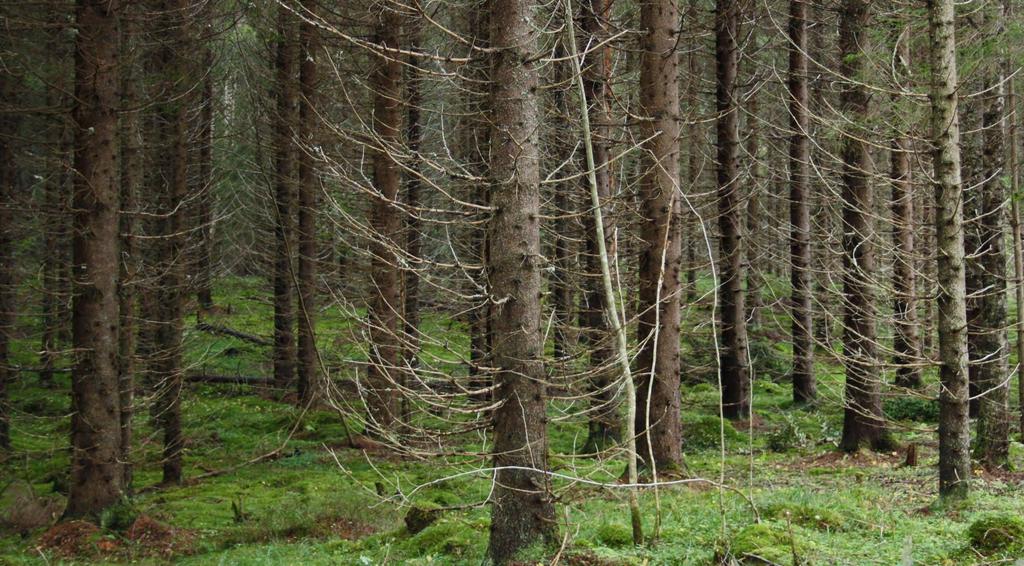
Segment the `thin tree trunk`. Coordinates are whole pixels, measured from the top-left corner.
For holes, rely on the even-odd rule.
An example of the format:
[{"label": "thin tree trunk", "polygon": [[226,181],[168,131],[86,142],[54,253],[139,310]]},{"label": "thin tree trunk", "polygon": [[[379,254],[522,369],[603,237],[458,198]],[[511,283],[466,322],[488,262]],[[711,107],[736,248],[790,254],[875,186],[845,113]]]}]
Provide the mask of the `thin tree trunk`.
[{"label": "thin tree trunk", "polygon": [[120,223],[121,259],[118,285],[119,307],[118,364],[120,400],[121,460],[124,467],[124,489],[130,492],[133,479],[132,454],[132,425],[135,383],[137,331],[136,320],[136,281],[139,271],[136,241],[136,226],[137,198],[142,181],[142,146],[139,105],[141,97],[139,72],[136,61],[140,43],[137,38],[138,29],[133,12],[122,20],[123,45],[122,70],[122,108],[120,130],[121,174],[120,181],[121,210]]},{"label": "thin tree trunk", "polygon": [[[317,146],[316,125],[319,119],[316,113],[318,80],[316,59],[319,55],[319,30],[315,25],[303,19],[299,31],[301,48],[300,63],[300,103],[298,127],[298,137],[304,145],[298,152],[298,233],[299,247],[298,276],[298,394],[299,401],[305,405],[322,394],[316,342],[317,286],[317,258],[318,254],[316,221],[318,212],[319,181],[312,154]],[[305,0],[306,8],[312,10],[316,4],[311,0]]]},{"label": "thin tree trunk", "polygon": [[[590,119],[590,109],[586,83],[584,78],[575,36],[575,26],[572,22],[572,0],[565,0],[565,8],[567,25],[574,74],[580,98],[584,149],[586,158],[585,162],[592,210],[592,227],[596,244],[604,298],[605,315],[615,337],[617,361],[622,371],[628,413],[626,434],[627,464],[627,481],[634,486],[638,483],[638,460],[635,431],[636,413],[636,391],[631,369],[627,334],[618,313],[619,301],[616,296],[611,275],[609,255],[606,243],[606,232],[603,219],[603,207],[601,199]],[[635,487],[629,491],[630,510],[633,541],[635,545],[641,545],[644,539],[641,513]],[[590,13],[590,17],[604,17],[605,10]],[[604,8],[599,2],[598,9]],[[592,40],[594,35],[587,33]]]},{"label": "thin tree trunk", "polygon": [[276,60],[276,114],[274,122],[275,200],[275,238],[276,246],[274,264],[274,345],[273,354],[275,383],[279,390],[284,391],[291,387],[296,373],[296,351],[294,335],[294,299],[292,261],[295,228],[294,209],[296,191],[295,152],[292,136],[297,117],[297,83],[295,69],[296,64],[295,19],[289,7],[278,5]]},{"label": "thin tree trunk", "polygon": [[180,77],[189,76],[190,67],[185,51],[189,48],[187,12],[189,0],[165,0],[161,8],[162,16],[158,21],[159,41],[156,76],[163,77],[162,99],[157,111],[157,129],[156,178],[154,192],[157,218],[155,225],[156,288],[153,294],[153,347],[150,356],[150,373],[157,390],[153,412],[163,432],[162,484],[177,484],[181,482],[183,441],[181,414],[184,301],[189,289],[186,284],[185,239],[186,220],[184,208],[188,195],[188,110],[191,102],[188,87],[174,82]]},{"label": "thin tree trunk", "polygon": [[78,4],[75,67],[75,156],[73,260],[75,266],[73,310],[73,345],[76,353],[72,373],[71,477],[65,518],[95,516],[118,500],[123,494],[123,472],[121,464],[120,403],[117,361],[118,349],[118,190],[117,119],[119,82],[118,23],[119,2],[108,0],[80,0]]},{"label": "thin tree trunk", "polygon": [[636,426],[639,457],[665,472],[678,472],[682,467],[680,409],[680,280],[679,258],[681,250],[679,228],[680,201],[677,195],[679,142],[678,109],[678,60],[674,52],[680,21],[676,0],[651,0],[641,6],[642,52],[640,83],[640,109],[645,117],[640,138],[646,139],[640,191],[642,223],[640,229],[642,247],[639,262],[638,338],[642,345],[637,361],[637,387]]},{"label": "thin tree trunk", "polygon": [[[763,193],[767,192],[761,153],[761,119],[759,115],[759,97],[760,83],[755,80],[751,87],[752,91],[747,101],[747,130],[746,159],[750,160],[749,171],[749,189],[746,210],[746,231],[748,235],[745,249],[747,270],[746,275],[746,284],[747,310],[745,314],[750,330],[756,329],[760,325],[762,311],[765,307],[763,292],[765,285],[766,264],[762,261],[765,255],[764,250],[768,243],[764,237],[767,233],[765,229],[768,212],[762,201]],[[756,34],[752,33],[749,40],[756,47]],[[756,75],[756,68],[752,73]]]},{"label": "thin tree trunk", "polygon": [[[699,262],[703,262],[704,239],[699,216],[689,210],[690,206],[699,209],[699,202],[694,202],[697,196],[691,196],[691,203],[683,203],[682,210],[686,232],[686,278],[685,299],[688,304],[694,303],[698,298],[698,280]],[[687,174],[690,194],[699,195],[703,192],[701,188],[702,157],[701,150],[703,145],[701,120],[691,119],[687,125],[685,134],[687,139]],[[701,94],[700,90],[701,76],[701,51],[697,49],[690,49],[687,55],[687,68],[689,76],[685,98],[689,104],[699,109]],[[690,0],[685,18],[693,22],[699,22],[700,4],[695,0]],[[690,24],[691,34],[696,32],[697,24]]]},{"label": "thin tree trunk", "polygon": [[[10,426],[10,403],[7,388],[13,376],[10,365],[10,344],[15,318],[15,288],[12,222],[14,217],[14,208],[16,168],[11,137],[16,129],[14,113],[0,113],[0,450],[7,450],[11,448]],[[10,74],[0,72],[0,103],[9,108],[13,107],[13,86]],[[7,40],[0,36],[0,49],[5,51]]]},{"label": "thin tree trunk", "polygon": [[[1001,62],[992,64],[984,90],[983,107],[982,175],[985,180],[979,190],[980,215],[978,228],[980,248],[976,258],[978,279],[982,290],[976,300],[976,317],[968,322],[974,322],[976,332],[975,349],[968,348],[978,358],[975,362],[976,378],[979,394],[977,454],[987,469],[995,469],[1006,464],[1009,450],[1009,417],[1008,404],[1009,384],[1007,320],[1007,269],[1005,221],[1006,188],[1004,178],[1006,132],[1004,128],[1004,92],[1002,66]],[[1003,19],[1001,5],[984,10],[985,26],[992,40],[1003,41]]]},{"label": "thin tree trunk", "polygon": [[[553,357],[558,362],[564,362],[571,353],[570,332],[575,296],[575,287],[573,279],[574,242],[579,238],[574,232],[573,204],[570,195],[573,185],[566,181],[553,186],[552,202],[556,216],[552,228],[552,268],[548,276],[553,314]],[[565,75],[570,65],[560,64],[555,71],[555,82],[558,86],[552,89],[552,104],[555,116],[549,122],[551,142],[551,153],[555,161],[562,162],[575,150],[572,143],[565,139],[564,133],[569,127],[569,109],[566,88],[573,84],[570,76]],[[565,58],[565,49],[560,43],[555,50],[555,57]]]},{"label": "thin tree trunk", "polygon": [[808,13],[806,0],[790,0],[789,34],[791,45],[789,53],[789,66],[790,126],[793,131],[789,144],[790,210],[791,312],[791,332],[793,344],[793,398],[796,403],[812,403],[817,395],[814,371],[813,315],[812,296],[810,196],[809,192],[810,170],[808,63],[806,54],[808,45],[807,23]]},{"label": "thin tree trunk", "polygon": [[205,48],[204,64],[206,76],[203,83],[200,104],[198,143],[198,155],[199,167],[196,198],[198,205],[197,217],[199,240],[195,254],[194,284],[196,289],[196,297],[200,309],[207,310],[214,306],[212,286],[213,281],[213,134],[214,76],[213,72],[214,60],[213,53],[209,48]]},{"label": "thin tree trunk", "polygon": [[[1018,393],[1020,429],[1024,433],[1024,234],[1022,234],[1021,218],[1018,199],[1014,198],[1011,201],[1011,223],[1012,233],[1016,304],[1016,347],[1018,358]],[[1010,108],[1006,115],[1013,117],[1008,122],[1008,171],[1011,182],[1011,194],[1019,195],[1020,183],[1018,156],[1018,144],[1017,126],[1019,118],[1019,106],[1015,91],[1016,78],[1010,78],[1007,83],[1007,102]],[[1011,20],[1013,13],[1013,3],[1009,0],[1004,1],[1004,17]],[[1013,60],[1008,57],[1004,63],[1007,71],[1012,71]]]},{"label": "thin tree trunk", "polygon": [[940,358],[939,477],[939,491],[942,496],[963,496],[967,493],[970,476],[970,434],[968,412],[968,366],[963,213],[963,190],[960,168],[958,105],[958,81],[955,32],[955,6],[953,0],[927,0],[932,74],[931,105],[931,140],[934,147],[935,210],[937,255],[939,354]]},{"label": "thin tree trunk", "polygon": [[[912,144],[909,133],[896,129],[890,153],[892,194],[891,203],[893,222],[893,240],[895,245],[893,265],[894,363],[896,367],[896,384],[903,387],[918,388],[922,385],[921,369],[917,365],[921,355],[917,320],[915,252],[915,224],[914,201],[911,166]],[[904,27],[896,39],[897,60],[904,74],[910,69],[910,27]],[[899,95],[894,95],[893,102],[897,115],[901,107]],[[902,116],[893,116],[893,123],[900,123]]]},{"label": "thin tree trunk", "polygon": [[[401,183],[399,168],[390,152],[396,149],[401,139],[401,93],[402,65],[398,52],[379,53],[372,79],[374,95],[373,127],[377,138],[373,152],[373,183],[379,196],[373,199],[371,223],[375,232],[371,244],[371,299],[369,312],[371,360],[368,370],[368,427],[378,434],[390,429],[399,415],[396,383],[401,379],[400,373],[402,349],[400,341],[402,302],[399,263],[396,259],[396,250],[402,248],[402,216],[394,203],[398,200]],[[376,34],[378,45],[389,50],[398,49],[403,17],[398,12],[385,8],[378,18]]]},{"label": "thin tree trunk", "polygon": [[539,81],[534,59],[538,44],[538,22],[534,22],[533,1],[509,0],[490,3],[492,60],[490,157],[489,168],[492,214],[489,226],[489,241],[503,244],[491,246],[487,264],[491,295],[497,301],[493,307],[493,363],[496,368],[497,398],[503,402],[494,412],[494,458],[495,472],[488,556],[499,566],[510,562],[519,551],[539,541],[553,542],[557,531],[549,478],[542,472],[548,469],[548,448],[540,301],[541,281],[539,171],[537,86]]},{"label": "thin tree trunk", "polygon": [[[489,129],[482,95],[478,86],[489,79],[488,55],[483,52],[474,52],[466,71],[467,78],[463,85],[466,99],[460,142],[461,155],[471,173],[479,177],[486,176],[486,155],[489,142]],[[489,386],[489,377],[483,368],[487,363],[490,350],[490,309],[488,301],[481,300],[467,311],[470,336],[470,367],[471,385],[474,390]],[[468,228],[467,238],[471,247],[465,255],[469,258],[467,272],[475,276],[467,282],[467,293],[478,297],[482,296],[480,282],[485,282],[486,274],[484,267],[487,260],[487,230],[481,221]],[[489,17],[486,10],[475,10],[468,14],[465,33],[472,39],[474,45],[486,48],[489,43],[488,27]],[[488,205],[488,189],[484,183],[477,182],[468,188],[470,198],[475,205]]]},{"label": "thin tree trunk", "polygon": [[[846,451],[854,451],[864,445],[876,450],[885,450],[891,447],[891,438],[887,432],[881,401],[880,362],[877,351],[876,304],[872,283],[877,275],[874,245],[876,240],[874,196],[870,176],[871,161],[868,147],[860,131],[844,132],[842,140],[842,153],[844,259],[843,274],[844,310],[843,360],[846,377],[844,421],[841,448]],[[865,32],[869,17],[870,3],[865,0],[843,0],[840,14],[839,35],[840,75],[849,78],[840,91],[840,109],[851,122],[846,128],[868,123],[868,95],[866,87],[860,81],[865,69]]]},{"label": "thin tree trunk", "polygon": [[[598,452],[621,440],[622,420],[618,413],[619,403],[617,399],[614,376],[609,365],[613,361],[612,338],[605,317],[607,308],[601,274],[600,244],[592,215],[584,217],[585,230],[587,279],[584,300],[579,313],[583,339],[588,347],[592,372],[590,398],[592,410],[588,424],[588,436],[583,452]],[[611,195],[608,142],[611,119],[609,106],[608,77],[610,71],[604,50],[591,52],[583,67],[583,92],[588,105],[587,111],[593,130],[592,143],[594,178],[597,188],[598,198],[603,207],[604,235],[614,231],[614,221],[608,213],[606,204]],[[581,30],[580,45],[591,46],[599,44],[607,35],[610,7],[606,0],[585,0],[581,7]],[[606,236],[606,248],[610,246]]]},{"label": "thin tree trunk", "polygon": [[[72,145],[70,139],[73,134],[69,117],[62,120],[62,129],[54,170],[44,189],[44,207],[45,211],[43,271],[42,326],[39,363],[42,369],[40,373],[40,383],[46,387],[53,387],[54,366],[58,355],[58,341],[64,319],[62,304],[66,299],[61,292],[62,260],[67,261],[60,253],[68,243],[61,238],[69,221],[67,216],[68,183],[70,166],[66,161]],[[59,98],[53,102],[58,103]]]},{"label": "thin tree trunk", "polygon": [[[405,199],[409,212],[405,220],[405,250],[413,267],[404,273],[404,330],[405,346],[403,354],[404,366],[408,368],[405,383],[411,383],[412,374],[418,366],[420,350],[419,329],[421,318],[420,287],[422,244],[422,222],[420,216],[422,186],[423,160],[419,152],[423,141],[423,129],[421,109],[423,102],[421,83],[423,79],[423,70],[420,65],[420,57],[408,57],[406,72],[406,97],[408,101],[406,132],[406,141],[412,160],[405,185]],[[409,33],[413,49],[420,49],[422,45],[422,26],[418,14],[408,19]],[[410,411],[408,398],[403,398],[402,414],[404,422],[408,422]],[[420,1],[415,0],[416,10],[423,10]]]},{"label": "thin tree trunk", "polygon": [[744,418],[749,414],[750,375],[743,282],[744,276],[743,253],[743,221],[738,170],[739,133],[738,128],[738,108],[735,96],[735,87],[738,65],[738,51],[737,40],[739,9],[736,0],[717,0],[715,18],[716,45],[717,179],[718,218],[720,234],[719,253],[719,282],[718,297],[721,316],[721,373],[723,414],[730,419]]}]

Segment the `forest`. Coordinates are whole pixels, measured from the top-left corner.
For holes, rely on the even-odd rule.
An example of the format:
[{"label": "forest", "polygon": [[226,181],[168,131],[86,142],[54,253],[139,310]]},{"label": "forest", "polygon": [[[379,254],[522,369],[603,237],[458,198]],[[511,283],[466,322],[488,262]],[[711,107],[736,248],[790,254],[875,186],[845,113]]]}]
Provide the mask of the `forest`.
[{"label": "forest", "polygon": [[479,565],[1024,565],[1024,287],[1019,80],[1024,61],[1024,7],[1014,0],[12,0],[0,2],[0,564]]}]

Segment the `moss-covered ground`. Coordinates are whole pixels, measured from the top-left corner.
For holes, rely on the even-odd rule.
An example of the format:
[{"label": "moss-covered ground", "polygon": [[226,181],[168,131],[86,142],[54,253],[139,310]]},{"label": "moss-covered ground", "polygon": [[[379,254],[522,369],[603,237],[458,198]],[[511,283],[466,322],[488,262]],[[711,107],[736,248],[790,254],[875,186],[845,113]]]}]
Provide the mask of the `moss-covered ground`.
[{"label": "moss-covered ground", "polygon": [[[716,388],[700,374],[701,347],[686,343],[690,370],[683,391],[687,477],[708,479],[640,493],[646,532],[657,536],[638,548],[631,543],[625,492],[619,489],[556,479],[560,541],[524,557],[524,564],[711,564],[731,557],[743,563],[794,564],[1009,564],[1024,557],[1022,475],[980,473],[966,502],[938,502],[934,409],[929,401],[887,400],[898,441],[918,445],[919,465],[905,468],[902,453],[844,455],[835,451],[841,425],[842,374],[823,359],[819,374],[822,401],[816,408],[793,407],[785,378],[786,343],[765,334],[754,349],[761,372],[754,387],[755,420],[726,424],[724,453],[720,451]],[[467,474],[413,491],[417,486],[487,465],[472,459],[421,459],[344,447],[345,433],[339,416],[327,410],[304,413],[249,384],[190,384],[183,402],[187,429],[186,486],[157,487],[159,439],[145,410],[139,413],[135,495],[90,538],[84,550],[69,556],[43,544],[45,528],[0,534],[0,564],[300,564],[480,564],[486,550],[489,522],[487,473]],[[0,461],[0,486],[26,481],[41,497],[66,490],[68,421],[67,374],[59,374],[55,386],[45,387],[32,372],[24,372],[12,387],[14,450]],[[190,371],[231,375],[267,375],[269,357],[266,347],[197,331],[189,324],[187,342]],[[563,475],[613,484],[621,477],[624,463],[573,456],[587,434],[585,424],[572,419],[551,424],[552,468]],[[232,309],[217,322],[245,332],[267,336],[270,326],[268,292],[258,280],[236,279],[221,289],[216,302]],[[361,361],[351,318],[325,308],[319,336],[327,365],[338,368]],[[140,514],[172,529],[175,534],[159,549],[126,532]],[[413,535],[407,532],[403,518],[411,505],[446,509],[433,524]],[[26,318],[24,336],[15,343],[15,361],[26,367],[36,366],[33,321]],[[466,341],[459,327],[428,316],[432,335],[450,334],[448,348]],[[245,464],[272,451],[277,456]],[[442,347],[430,355],[446,356]]]}]

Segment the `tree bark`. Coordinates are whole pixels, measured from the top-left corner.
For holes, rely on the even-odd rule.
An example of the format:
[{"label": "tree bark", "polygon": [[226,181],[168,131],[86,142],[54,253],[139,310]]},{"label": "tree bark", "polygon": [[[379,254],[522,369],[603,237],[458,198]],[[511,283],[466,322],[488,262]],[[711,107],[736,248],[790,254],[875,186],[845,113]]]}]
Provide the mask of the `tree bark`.
[{"label": "tree bark", "polygon": [[538,45],[538,22],[534,21],[533,2],[526,0],[490,2],[490,31],[492,55],[490,159],[489,169],[492,215],[489,225],[489,241],[503,244],[492,246],[486,262],[493,304],[493,355],[500,405],[494,412],[494,464],[496,468],[488,554],[494,563],[501,565],[511,562],[519,551],[542,539],[553,543],[557,527],[547,471],[548,448],[540,301],[541,281],[539,171],[537,91],[539,80],[534,58]]},{"label": "tree bark", "polygon": [[932,75],[931,102],[931,140],[934,148],[933,153],[937,258],[939,355],[940,359],[939,474],[939,493],[944,496],[966,496],[970,477],[970,434],[968,412],[968,370],[965,269],[964,262],[963,193],[960,166],[958,103],[958,81],[955,32],[955,6],[953,0],[927,0]]},{"label": "tree bark", "polygon": [[295,19],[288,7],[279,5],[277,17],[276,75],[275,83],[276,95],[276,113],[274,122],[275,200],[275,240],[276,246],[274,264],[274,344],[273,356],[275,383],[280,390],[284,391],[291,387],[296,373],[296,351],[294,335],[295,317],[292,260],[295,236],[294,208],[296,191],[295,150],[292,137],[297,118],[296,60]]},{"label": "tree bark", "polygon": [[137,15],[129,7],[127,15],[122,21],[122,88],[120,136],[121,167],[120,174],[120,269],[118,285],[119,308],[118,365],[120,402],[121,460],[124,467],[123,485],[126,491],[131,491],[133,476],[131,445],[136,363],[137,328],[136,321],[136,289],[139,266],[137,255],[135,215],[143,176],[140,104],[140,76],[136,62],[139,48]]},{"label": "tree bark", "polygon": [[[11,448],[10,425],[10,403],[7,389],[13,375],[10,365],[10,342],[15,320],[15,290],[12,222],[14,215],[16,164],[13,151],[12,139],[16,126],[13,113],[2,113],[0,117],[0,450],[7,450]],[[13,107],[13,86],[10,74],[0,72],[0,101],[4,106]],[[0,37],[0,48],[5,48],[7,40]]]},{"label": "tree bark", "polygon": [[[891,447],[881,403],[880,360],[877,352],[876,303],[872,283],[878,277],[874,249],[876,236],[873,186],[870,181],[871,163],[868,146],[863,140],[862,130],[844,132],[841,143],[843,194],[843,279],[844,309],[843,360],[846,378],[844,420],[841,448],[846,451],[855,451],[864,445],[876,450],[885,450]],[[864,0],[843,0],[840,14],[839,37],[840,75],[847,78],[840,93],[840,109],[851,123],[846,128],[866,127],[868,121],[868,95],[866,87],[860,82],[864,73],[866,55],[864,51],[870,3]]]},{"label": "tree bark", "polygon": [[153,413],[163,432],[162,484],[177,484],[181,482],[183,441],[181,415],[183,336],[183,321],[185,297],[189,291],[185,277],[186,270],[185,211],[189,191],[188,174],[188,110],[192,99],[190,85],[185,82],[192,71],[186,52],[191,43],[188,38],[188,0],[164,0],[157,23],[158,49],[155,75],[163,79],[161,98],[157,108],[156,173],[153,191],[156,211],[155,232],[155,290],[152,297],[153,348],[150,354],[150,374],[156,389]]},{"label": "tree bark", "polygon": [[65,518],[97,517],[102,510],[118,501],[123,493],[123,472],[121,462],[120,403],[117,360],[118,350],[118,219],[119,213],[117,135],[119,99],[118,13],[122,8],[119,2],[108,0],[78,0],[75,64],[75,157],[73,257],[73,345],[76,353],[72,373],[71,479]]},{"label": "tree bark", "polygon": [[[614,360],[612,337],[605,318],[606,302],[602,280],[598,236],[593,215],[584,215],[587,275],[585,291],[579,314],[583,338],[589,350],[590,366],[593,376],[590,383],[590,401],[592,408],[588,425],[588,437],[582,450],[588,453],[601,451],[621,440],[622,420],[618,413],[619,406],[611,365]],[[592,143],[595,181],[599,198],[602,204],[606,247],[612,249],[607,233],[614,232],[614,221],[605,205],[611,196],[608,143],[611,120],[609,105],[608,78],[610,71],[605,51],[590,51],[584,61],[583,72],[584,95],[587,101],[589,118],[593,130]],[[610,16],[610,6],[606,0],[587,0],[582,3],[580,19],[582,34],[579,39],[580,46],[592,46],[600,44],[607,35],[606,27]]]},{"label": "tree bark", "polygon": [[211,309],[214,305],[212,286],[213,282],[213,205],[214,201],[213,186],[213,155],[214,97],[214,57],[212,51],[206,46],[203,59],[205,76],[202,87],[200,103],[198,141],[198,173],[195,197],[198,205],[197,217],[199,241],[195,250],[194,279],[197,301],[200,309]]},{"label": "tree bark", "polygon": [[[1024,360],[1024,236],[1022,232],[1020,208],[1018,199],[1014,198],[1011,202],[1010,220],[1012,231],[1016,308],[1016,349],[1019,360]],[[1019,194],[1020,182],[1017,144],[1019,140],[1017,133],[1018,120],[1012,119],[1008,121],[1008,172],[1011,183],[1011,194],[1015,195]],[[1024,431],[1024,363],[1019,363],[1017,371],[1018,377],[1018,401],[1020,424],[1019,430]],[[1015,92],[1016,80],[1011,77],[1007,83],[1007,103],[1010,107],[1008,113],[1011,117],[1019,115],[1019,106]],[[1011,19],[1013,12],[1013,4],[1011,0],[1004,0],[1004,18]],[[1012,72],[1015,68],[1013,60],[1008,56],[1004,62],[1006,72]]]},{"label": "tree bark", "polygon": [[[68,298],[65,292],[68,283],[63,280],[66,267],[71,261],[67,254],[68,243],[70,183],[72,178],[70,174],[73,145],[73,134],[70,116],[62,118],[62,125],[53,174],[45,186],[45,211],[44,244],[43,271],[42,328],[40,348],[40,383],[46,387],[53,387],[54,366],[59,354],[59,342],[65,327]],[[62,96],[54,96],[53,103],[63,105]]]},{"label": "tree bark", "polygon": [[[980,286],[973,315],[969,320],[969,332],[975,331],[975,339],[968,349],[975,356],[974,367],[979,398],[977,436],[977,454],[987,469],[995,469],[1006,464],[1009,450],[1009,384],[1007,320],[1007,265],[1005,221],[1006,198],[1004,145],[1008,142],[1004,126],[1004,86],[1001,62],[990,64],[982,101],[983,109],[982,173],[984,181],[980,188],[978,230],[980,248],[972,261],[977,262],[976,273]],[[996,44],[1004,40],[1001,7],[987,7],[983,13],[986,31]]]},{"label": "tree bark", "polygon": [[722,347],[720,364],[721,370],[723,414],[728,418],[735,419],[746,417],[749,413],[750,375],[745,300],[743,285],[744,274],[743,255],[743,221],[738,170],[739,133],[738,128],[738,108],[735,96],[735,87],[738,65],[737,34],[738,30],[739,8],[736,0],[717,0],[715,18],[716,48],[716,101],[717,159],[716,163],[719,236],[719,270],[718,297],[721,316],[720,336]]},{"label": "tree bark", "polygon": [[374,112],[373,125],[376,138],[373,150],[373,183],[378,196],[373,199],[371,223],[375,232],[370,247],[372,260],[371,273],[372,298],[369,311],[371,362],[368,368],[368,427],[378,434],[391,428],[398,417],[397,384],[400,380],[402,346],[400,338],[402,305],[400,269],[396,254],[402,247],[402,217],[396,205],[401,185],[399,168],[392,153],[401,142],[401,97],[402,63],[398,52],[402,15],[386,7],[378,17],[376,36],[380,50],[372,78],[374,94]]},{"label": "tree bark", "polygon": [[[319,178],[315,169],[313,153],[318,146],[317,125],[319,119],[316,113],[318,80],[317,60],[319,47],[319,30],[315,25],[303,19],[300,25],[300,102],[298,126],[298,137],[304,145],[298,152],[298,230],[299,250],[298,273],[298,378],[297,383],[299,400],[304,406],[323,394],[320,378],[316,339],[317,291],[317,258],[318,254],[316,221],[319,208]],[[315,0],[304,0],[304,6],[309,10],[315,9]]]},{"label": "tree bark", "polygon": [[680,257],[681,249],[679,227],[680,200],[677,194],[679,163],[679,130],[678,61],[675,51],[680,21],[676,0],[650,0],[641,5],[642,52],[640,84],[641,139],[645,139],[643,169],[639,190],[642,220],[640,230],[642,245],[639,261],[638,339],[642,346],[637,358],[637,393],[636,426],[639,457],[665,472],[679,471],[682,466],[680,409]]},{"label": "tree bark", "polygon": [[[467,261],[466,271],[476,277],[467,278],[467,293],[478,299],[467,311],[470,338],[470,350],[469,371],[472,389],[483,388],[490,384],[490,379],[483,367],[487,365],[490,348],[490,303],[483,298],[482,290],[486,288],[487,230],[481,218],[474,218],[477,222],[468,227],[466,239],[470,242],[470,248],[465,254]],[[485,96],[477,85],[489,80],[489,56],[486,52],[474,51],[467,67],[463,88],[465,99],[460,140],[460,155],[471,173],[477,177],[486,177],[486,155],[489,144],[489,126],[486,115]],[[475,46],[486,48],[489,44],[489,18],[487,10],[476,10],[469,13],[465,23],[465,32]],[[468,196],[475,205],[488,205],[488,189],[484,182],[476,182],[467,187]]]},{"label": "tree bark", "polygon": [[[908,132],[896,128],[890,152],[890,180],[892,187],[891,207],[892,213],[894,250],[893,269],[894,363],[896,367],[896,385],[916,389],[922,385],[921,369],[917,365],[921,357],[917,318],[915,252],[915,221],[911,161],[913,150],[911,139]],[[904,74],[909,71],[910,59],[910,27],[903,27],[896,39],[897,63]],[[893,95],[893,103],[897,115],[893,117],[893,124],[899,124],[903,118],[899,115],[900,95]]]},{"label": "tree bark", "polygon": [[[746,258],[746,310],[745,315],[748,327],[748,334],[758,328],[765,305],[763,294],[767,264],[763,261],[766,255],[764,251],[768,244],[765,237],[768,232],[765,228],[769,213],[762,198],[768,190],[762,159],[762,147],[761,143],[762,131],[759,104],[761,83],[755,66],[751,71],[751,84],[746,106],[746,137],[745,158],[750,161],[748,172],[749,187],[745,213],[747,241],[744,247]],[[748,40],[757,51],[757,30],[752,30]],[[749,368],[751,379],[755,377],[753,368]]]},{"label": "tree bark", "polygon": [[[405,251],[413,267],[405,272],[404,283],[405,292],[403,309],[404,319],[405,348],[403,353],[404,365],[410,374],[418,367],[420,349],[419,331],[420,321],[420,273],[423,268],[419,268],[422,251],[422,224],[420,216],[422,185],[420,176],[423,172],[423,160],[419,152],[423,141],[423,129],[421,114],[423,99],[420,83],[423,79],[423,70],[420,66],[420,58],[413,56],[408,58],[406,70],[406,97],[408,101],[406,140],[412,160],[405,185],[405,200],[409,211],[405,221]],[[408,20],[409,32],[414,49],[421,48],[422,27],[417,15]],[[403,399],[403,420],[409,416],[408,401]],[[422,9],[420,2],[415,0],[416,9]],[[405,379],[405,383],[410,383],[411,379]]]},{"label": "tree bark", "polygon": [[791,318],[791,333],[793,344],[793,398],[796,403],[812,403],[817,397],[814,363],[812,280],[811,264],[812,260],[810,208],[810,165],[808,63],[807,59],[808,37],[807,33],[808,13],[806,0],[790,0],[789,34],[790,42],[788,79],[791,137],[789,143],[790,206]]}]

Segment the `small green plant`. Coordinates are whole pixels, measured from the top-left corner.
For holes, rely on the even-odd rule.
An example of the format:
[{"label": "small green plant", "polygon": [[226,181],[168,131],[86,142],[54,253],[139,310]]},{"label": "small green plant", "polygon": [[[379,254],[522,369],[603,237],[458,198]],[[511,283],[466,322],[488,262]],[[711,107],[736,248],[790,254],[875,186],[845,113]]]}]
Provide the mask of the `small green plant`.
[{"label": "small green plant", "polygon": [[114,531],[126,531],[135,521],[139,514],[136,508],[128,498],[122,498],[119,502],[105,509],[101,514],[99,523],[101,528]]},{"label": "small green plant", "polygon": [[785,413],[782,424],[770,432],[767,437],[767,447],[774,452],[785,452],[794,448],[804,447],[809,443],[809,439],[807,435],[800,427],[796,419],[791,414]]},{"label": "small green plant", "polygon": [[236,524],[241,524],[247,521],[251,518],[251,513],[244,511],[244,503],[242,497],[238,496],[231,504],[233,515],[233,519]]},{"label": "small green plant", "polygon": [[886,399],[883,404],[885,414],[892,420],[902,420],[928,423],[937,422],[939,410],[937,399],[928,399],[916,397],[898,397]]}]

